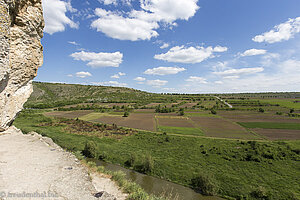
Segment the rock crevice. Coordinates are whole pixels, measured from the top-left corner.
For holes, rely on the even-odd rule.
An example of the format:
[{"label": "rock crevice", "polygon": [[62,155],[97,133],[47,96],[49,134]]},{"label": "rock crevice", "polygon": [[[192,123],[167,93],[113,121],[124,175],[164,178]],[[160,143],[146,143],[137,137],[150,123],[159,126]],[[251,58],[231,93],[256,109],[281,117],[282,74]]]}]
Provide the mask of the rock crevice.
[{"label": "rock crevice", "polygon": [[37,74],[37,70],[43,63],[43,48],[41,44],[41,39],[43,35],[44,22],[43,17],[42,3],[41,0],[0,0],[0,131],[4,131],[8,128],[15,118],[17,113],[21,111],[25,102],[26,102],[32,92],[32,80]]}]

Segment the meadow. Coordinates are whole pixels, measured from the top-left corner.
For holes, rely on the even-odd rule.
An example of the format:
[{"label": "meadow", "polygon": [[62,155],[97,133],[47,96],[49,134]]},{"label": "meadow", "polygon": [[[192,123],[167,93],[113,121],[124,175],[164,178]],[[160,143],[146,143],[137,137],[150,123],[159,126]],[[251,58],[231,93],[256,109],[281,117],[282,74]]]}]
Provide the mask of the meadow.
[{"label": "meadow", "polygon": [[[63,84],[34,83],[34,93],[26,105],[27,109],[21,113],[14,123],[18,127],[25,133],[34,131],[51,138],[58,144],[68,150],[81,153],[86,151],[88,145],[93,147],[92,157],[98,159],[115,164],[192,188],[203,194],[214,195],[229,199],[300,199],[300,187],[299,183],[300,171],[300,113],[299,103],[300,93],[269,93],[247,94],[156,94],[125,88],[86,86]],[[224,102],[229,103],[232,107],[227,106]]]},{"label": "meadow", "polygon": [[[214,195],[239,199],[255,199],[261,196],[265,199],[298,199],[300,196],[300,187],[298,183],[300,174],[300,145],[299,141],[272,142],[268,141],[256,141],[225,139],[221,139],[198,137],[187,137],[126,129],[117,127],[109,127],[107,131],[104,125],[96,125],[104,129],[95,131],[95,127],[90,130],[81,124],[87,123],[79,120],[74,120],[67,123],[62,119],[49,118],[43,115],[43,111],[33,110],[28,110],[21,113],[14,124],[25,132],[35,131],[51,138],[62,147],[74,152],[83,151],[88,140],[97,143],[96,152],[96,158],[109,162],[122,165],[150,175],[158,177],[193,188],[198,188],[194,181],[200,178],[205,174],[213,181]],[[150,169],[142,171],[143,166],[148,156],[153,161],[153,165]],[[98,134],[102,131],[107,134]],[[119,134],[121,137],[114,137]],[[92,123],[87,127],[93,126]],[[77,129],[73,126],[82,128]],[[80,122],[79,126],[75,125]]]}]

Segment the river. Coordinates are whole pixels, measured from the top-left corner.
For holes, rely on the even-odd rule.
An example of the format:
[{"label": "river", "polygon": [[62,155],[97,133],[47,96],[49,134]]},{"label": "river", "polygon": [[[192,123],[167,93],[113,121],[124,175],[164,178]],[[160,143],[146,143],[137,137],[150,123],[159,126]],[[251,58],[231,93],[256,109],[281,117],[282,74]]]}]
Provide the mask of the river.
[{"label": "river", "polygon": [[96,162],[97,166],[104,166],[106,170],[115,171],[123,171],[126,175],[128,180],[130,180],[140,185],[147,193],[152,194],[159,196],[159,195],[163,194],[166,196],[171,197],[171,199],[186,200],[220,200],[223,198],[208,196],[204,196],[187,187],[164,180],[143,174],[139,173],[135,171],[124,168],[118,165],[111,164],[101,161],[98,160],[94,162]]}]

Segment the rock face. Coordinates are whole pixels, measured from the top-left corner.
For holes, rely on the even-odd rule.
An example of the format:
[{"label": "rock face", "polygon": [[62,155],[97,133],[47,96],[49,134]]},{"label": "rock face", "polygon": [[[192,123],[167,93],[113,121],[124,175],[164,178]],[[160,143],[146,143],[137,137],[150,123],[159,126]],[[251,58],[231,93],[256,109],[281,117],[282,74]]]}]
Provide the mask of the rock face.
[{"label": "rock face", "polygon": [[0,131],[6,130],[11,124],[15,118],[17,113],[21,111],[25,102],[26,102],[32,92],[32,80],[37,74],[37,69],[43,64],[43,49],[40,41],[43,36],[43,32],[44,24],[42,6],[42,0],[0,0]]}]

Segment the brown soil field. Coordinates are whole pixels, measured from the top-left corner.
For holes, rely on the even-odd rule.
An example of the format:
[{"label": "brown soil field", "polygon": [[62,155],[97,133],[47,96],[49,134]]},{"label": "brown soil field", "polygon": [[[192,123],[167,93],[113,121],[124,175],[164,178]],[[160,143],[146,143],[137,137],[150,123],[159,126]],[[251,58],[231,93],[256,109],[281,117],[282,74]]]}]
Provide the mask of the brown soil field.
[{"label": "brown soil field", "polygon": [[231,122],[223,119],[222,118],[204,117],[190,117],[195,123],[198,126],[203,130],[206,136],[215,137],[226,138],[247,139],[260,139],[260,138],[249,132],[245,129],[237,124]]},{"label": "brown soil field", "polygon": [[260,135],[261,135],[270,140],[299,140],[300,138],[300,130],[290,130],[272,129],[251,129],[255,132]]},{"label": "brown soil field", "polygon": [[134,112],[136,113],[140,113],[138,112],[143,113],[154,113],[155,111],[155,109],[135,109]]},{"label": "brown soil field", "polygon": [[105,116],[93,121],[94,122],[110,124],[114,124],[113,123],[119,126],[121,126],[138,129],[153,131],[156,131],[156,126],[154,116],[156,115],[153,113],[132,113],[128,116],[130,117],[125,117],[115,116],[117,117],[109,116]]},{"label": "brown soil field", "polygon": [[186,118],[157,118],[158,122],[158,125],[162,126],[179,127],[194,127],[193,123],[188,119]]},{"label": "brown soil field", "polygon": [[284,116],[268,114],[269,113],[260,113],[252,111],[243,111],[245,112],[237,111],[219,111],[218,114],[226,119],[228,119],[235,122],[279,122],[286,123],[284,122],[291,123],[300,123],[300,119],[297,119]]},{"label": "brown soil field", "polygon": [[156,113],[157,116],[178,116],[178,113]]},{"label": "brown soil field", "polygon": [[196,105],[198,104],[196,103],[188,103],[184,104],[178,107],[181,108],[187,108],[185,107],[190,108],[191,108]]},{"label": "brown soil field", "polygon": [[151,104],[147,104],[146,107],[155,107],[161,104],[164,104],[162,103],[149,103]]},{"label": "brown soil field", "polygon": [[45,113],[46,116],[56,117],[71,118],[77,118],[88,114],[93,112],[94,111],[86,110],[80,110],[78,111],[57,111]]}]

